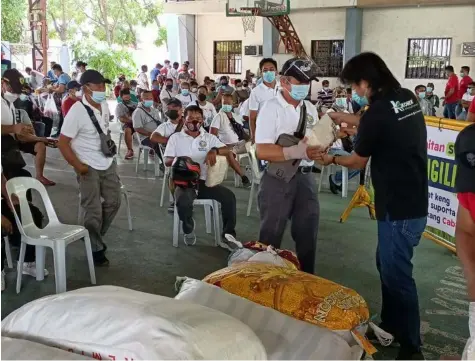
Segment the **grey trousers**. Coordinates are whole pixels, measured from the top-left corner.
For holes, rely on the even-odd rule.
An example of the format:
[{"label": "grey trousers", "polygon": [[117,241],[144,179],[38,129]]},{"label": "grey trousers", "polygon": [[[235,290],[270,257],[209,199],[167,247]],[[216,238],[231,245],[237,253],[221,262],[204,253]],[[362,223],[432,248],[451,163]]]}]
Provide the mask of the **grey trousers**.
[{"label": "grey trousers", "polygon": [[296,252],[303,271],[314,274],[316,246],[318,231],[320,209],[317,194],[317,187],[314,173],[304,174],[298,172],[288,184],[265,173],[262,178],[258,195],[258,200],[260,215],[260,228],[259,241],[276,247],[280,248],[287,221],[291,219],[291,234],[296,246]]},{"label": "grey trousers", "polygon": [[79,187],[81,195],[81,207],[85,210],[84,225],[89,232],[93,252],[103,251],[106,247],[103,238],[120,208],[121,198],[121,185],[119,177],[116,170],[117,166],[115,160],[107,170],[99,170],[89,167],[89,172],[85,175],[78,176]]}]

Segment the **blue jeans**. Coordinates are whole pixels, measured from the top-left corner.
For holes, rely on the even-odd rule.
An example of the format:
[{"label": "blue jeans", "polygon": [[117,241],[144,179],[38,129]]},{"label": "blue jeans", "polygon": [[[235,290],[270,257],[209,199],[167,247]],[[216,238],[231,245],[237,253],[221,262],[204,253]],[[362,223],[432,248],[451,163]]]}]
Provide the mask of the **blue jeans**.
[{"label": "blue jeans", "polygon": [[376,255],[377,268],[380,274],[382,290],[382,308],[381,312],[382,328],[393,334],[400,343],[401,348],[413,352],[419,352],[421,347],[419,306],[416,286],[413,276],[413,267],[412,260],[414,248],[418,245],[427,222],[427,217],[396,221],[390,221],[387,215],[385,221],[378,221],[378,243]]},{"label": "blue jeans", "polygon": [[[331,148],[328,153],[330,155],[347,156],[351,154],[342,149],[338,148]],[[333,175],[331,175],[332,181],[337,185],[341,185],[342,181],[342,171],[338,171]],[[360,170],[349,169],[348,172],[348,180],[349,180],[360,174]]]},{"label": "blue jeans", "polygon": [[443,114],[444,118],[452,119],[456,119],[456,112],[457,104],[459,103],[453,103],[451,104],[445,104]]}]

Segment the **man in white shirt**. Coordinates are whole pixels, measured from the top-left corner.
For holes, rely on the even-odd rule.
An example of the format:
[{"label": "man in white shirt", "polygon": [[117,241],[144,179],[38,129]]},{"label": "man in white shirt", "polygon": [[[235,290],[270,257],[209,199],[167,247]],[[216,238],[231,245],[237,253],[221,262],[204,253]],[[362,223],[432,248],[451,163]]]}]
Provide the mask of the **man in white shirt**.
[{"label": "man in white shirt", "polygon": [[179,73],[178,72],[179,64],[178,62],[174,62],[173,65],[173,67],[169,69],[167,77],[172,79],[173,81],[173,89],[176,91],[178,91],[178,85],[179,85],[178,81],[178,77]]},{"label": "man in white shirt", "polygon": [[189,83],[185,82],[180,83],[181,92],[174,97],[178,99],[182,102],[181,103],[185,109],[190,103],[196,103],[197,99],[196,95],[190,92],[190,87]]},{"label": "man in white shirt", "polygon": [[[296,246],[296,252],[303,271],[314,274],[316,245],[319,220],[319,206],[315,176],[314,160],[318,158],[323,150],[318,147],[307,146],[304,136],[309,133],[318,120],[318,114],[314,104],[304,100],[308,94],[311,80],[316,79],[317,67],[306,59],[294,58],[287,61],[282,68],[280,81],[281,89],[276,96],[261,105],[258,115],[255,140],[257,157],[270,163],[262,177],[258,199],[261,220],[259,237],[261,241],[280,248],[287,221],[291,219],[291,233]],[[280,135],[293,135],[298,134],[299,143],[292,146],[282,146],[278,144]],[[301,113],[306,108],[306,116],[302,117],[303,123],[300,122]]]},{"label": "man in white shirt", "polygon": [[25,67],[25,71],[29,76],[29,83],[32,89],[35,90],[42,87],[44,76],[44,75],[39,72],[35,70],[33,70],[29,67]]},{"label": "man in white shirt", "polygon": [[133,129],[138,133],[142,145],[152,148],[159,157],[160,155],[157,143],[151,141],[150,137],[160,124],[160,111],[153,107],[153,95],[151,91],[146,91],[142,93],[142,101],[135,110],[132,115]]},{"label": "man in white shirt", "polygon": [[222,247],[229,248],[225,242],[230,239],[233,240],[236,234],[235,230],[236,222],[236,198],[233,192],[227,188],[221,185],[210,187],[206,187],[207,172],[208,166],[213,166],[216,162],[216,155],[226,156],[228,152],[228,148],[213,135],[206,132],[202,127],[204,121],[202,110],[197,106],[191,106],[185,109],[184,122],[183,130],[174,134],[168,139],[168,143],[164,154],[166,165],[171,167],[175,157],[189,157],[195,162],[199,163],[201,170],[200,180],[198,184],[197,191],[193,188],[187,188],[177,187],[174,194],[179,217],[183,224],[184,240],[186,244],[195,244],[196,238],[194,233],[195,223],[193,216],[193,203],[196,198],[201,199],[211,199],[215,200],[221,204],[223,224],[223,241],[220,243]]},{"label": "man in white shirt", "polygon": [[256,128],[256,119],[261,106],[264,102],[275,97],[277,90],[276,82],[277,66],[277,62],[271,58],[265,58],[260,61],[259,68],[262,75],[262,83],[252,90],[249,102],[251,138],[254,144]]},{"label": "man in white shirt", "polygon": [[187,106],[193,105],[197,105],[203,110],[204,122],[203,127],[208,131],[211,124],[217,113],[214,105],[206,100],[208,93],[207,87],[203,85],[203,86],[198,87],[197,94],[197,99],[196,103],[191,103]]},{"label": "man in white shirt", "polygon": [[464,93],[462,97],[461,102],[462,111],[457,118],[459,120],[466,120],[467,116],[468,113],[467,113],[471,103],[475,97],[475,82],[471,82],[473,83],[469,83],[467,88],[467,92]]},{"label": "man in white shirt", "polygon": [[178,93],[177,92],[173,87],[173,79],[169,78],[165,80],[165,85],[163,89],[161,90],[160,95],[160,99],[162,106],[163,112],[166,113],[168,109],[168,106],[167,106],[171,99],[175,98]]},{"label": "man in white shirt", "polygon": [[248,135],[244,129],[241,117],[233,112],[233,96],[230,94],[224,94],[222,97],[222,106],[220,111],[214,118],[210,127],[210,133],[214,135],[229,148],[228,159],[229,164],[234,171],[240,176],[244,187],[248,187],[251,185],[250,181],[241,168],[235,157],[236,154],[243,154],[247,153],[246,144],[249,139]]},{"label": "man in white shirt", "polygon": [[248,129],[249,131],[249,117],[250,113],[249,106],[249,97],[248,99],[244,101],[241,105],[239,109],[239,113],[243,121],[244,128]]},{"label": "man in white shirt", "polygon": [[71,108],[65,118],[58,144],[58,147],[66,161],[72,166],[78,175],[79,189],[81,197],[81,207],[85,210],[84,225],[89,232],[93,253],[94,261],[97,266],[107,266],[109,262],[105,255],[107,247],[103,238],[117,213],[121,202],[121,184],[117,171],[115,156],[105,155],[102,150],[100,135],[89,114],[87,108],[92,112],[97,121],[98,125],[104,134],[109,134],[109,109],[106,101],[105,84],[111,82],[95,70],[88,70],[81,76],[81,83],[84,95],[81,102],[76,102]]},{"label": "man in white shirt", "polygon": [[147,73],[148,69],[147,65],[142,65],[141,68],[142,71],[138,74],[137,79],[137,94],[140,98],[142,92],[150,89],[148,77]]}]

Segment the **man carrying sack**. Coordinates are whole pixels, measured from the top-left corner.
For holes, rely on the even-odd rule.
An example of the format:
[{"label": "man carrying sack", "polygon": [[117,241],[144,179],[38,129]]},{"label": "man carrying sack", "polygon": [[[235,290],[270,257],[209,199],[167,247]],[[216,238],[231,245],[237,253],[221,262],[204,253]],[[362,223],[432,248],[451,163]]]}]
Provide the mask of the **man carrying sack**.
[{"label": "man carrying sack", "polygon": [[258,200],[261,219],[259,241],[280,248],[281,243],[287,220],[291,218],[291,233],[296,246],[297,255],[303,271],[314,274],[316,244],[319,220],[319,205],[316,189],[314,159],[318,158],[323,149],[319,147],[311,147],[306,144],[307,140],[305,137],[318,120],[317,110],[313,104],[304,100],[308,95],[311,80],[316,80],[317,68],[311,61],[301,58],[294,58],[287,61],[283,66],[280,79],[281,89],[274,98],[266,102],[260,110],[257,119],[255,143],[258,158],[270,162],[262,177]]}]

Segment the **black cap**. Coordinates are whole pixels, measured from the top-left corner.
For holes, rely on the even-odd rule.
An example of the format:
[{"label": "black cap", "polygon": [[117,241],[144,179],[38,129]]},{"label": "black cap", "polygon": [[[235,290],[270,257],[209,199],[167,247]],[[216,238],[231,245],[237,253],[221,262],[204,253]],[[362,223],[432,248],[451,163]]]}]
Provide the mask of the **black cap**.
[{"label": "black cap", "polygon": [[175,98],[173,98],[167,103],[168,107],[170,105],[174,105],[180,107],[182,107],[182,103],[179,99]]},{"label": "black cap", "polygon": [[27,84],[25,79],[23,75],[16,69],[12,68],[14,69],[7,69],[3,74],[2,79],[3,79],[8,82],[12,89],[12,92],[16,94],[21,94],[23,89]]},{"label": "black cap", "polygon": [[68,82],[66,87],[68,91],[69,90],[74,89],[79,89],[81,88],[81,84],[78,82],[74,80],[73,80],[69,82]]},{"label": "black cap", "polygon": [[300,82],[308,83],[312,80],[318,81],[317,74],[318,69],[315,63],[311,60],[304,58],[295,57],[290,59],[286,61],[282,68],[281,75],[284,76],[291,76]]},{"label": "black cap", "polygon": [[468,125],[458,134],[455,144],[455,159],[457,166],[457,171],[455,184],[456,192],[459,193],[475,193],[475,124]]},{"label": "black cap", "polygon": [[78,61],[76,64],[76,68],[77,67],[83,66],[86,67],[88,64],[82,61]]},{"label": "black cap", "polygon": [[89,69],[84,72],[81,76],[81,85],[84,85],[88,83],[96,84],[100,84],[105,83],[105,84],[109,84],[112,82],[108,79],[105,79],[102,74],[95,70]]}]

